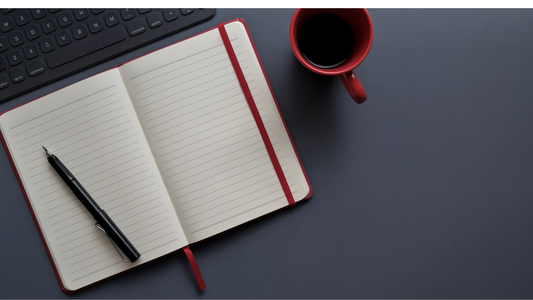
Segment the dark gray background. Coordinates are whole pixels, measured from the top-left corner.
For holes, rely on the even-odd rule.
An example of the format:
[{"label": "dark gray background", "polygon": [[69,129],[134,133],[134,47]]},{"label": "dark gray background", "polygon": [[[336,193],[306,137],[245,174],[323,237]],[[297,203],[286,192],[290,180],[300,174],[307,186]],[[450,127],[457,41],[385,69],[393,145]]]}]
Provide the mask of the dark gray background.
[{"label": "dark gray background", "polygon": [[320,76],[310,72],[298,63],[290,49],[289,26],[294,10],[256,10],[220,9],[214,18],[207,22],[0,105],[0,111],[7,110],[119,64],[237,17],[246,20],[315,192],[313,197],[305,203],[276,213],[191,247],[196,257],[208,288],[200,292],[184,253],[180,251],[70,296],[61,291],[52,267],[4,149],[0,150],[0,298],[370,298],[533,298],[533,10],[471,10],[369,9],[375,32],[373,46],[367,58],[356,70],[368,94],[368,101],[360,106],[353,102],[338,78]]}]

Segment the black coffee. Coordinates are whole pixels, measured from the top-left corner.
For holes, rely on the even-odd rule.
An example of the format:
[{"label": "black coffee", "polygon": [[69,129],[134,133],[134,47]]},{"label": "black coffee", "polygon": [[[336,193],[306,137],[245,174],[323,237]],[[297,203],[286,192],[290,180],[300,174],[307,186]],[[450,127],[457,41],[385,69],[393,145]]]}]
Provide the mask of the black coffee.
[{"label": "black coffee", "polygon": [[303,25],[300,31],[298,41],[300,51],[307,61],[315,66],[322,68],[332,68],[340,65],[347,60],[354,48],[355,42],[355,35],[349,23],[342,17],[333,13],[324,12],[315,15],[309,18]]}]

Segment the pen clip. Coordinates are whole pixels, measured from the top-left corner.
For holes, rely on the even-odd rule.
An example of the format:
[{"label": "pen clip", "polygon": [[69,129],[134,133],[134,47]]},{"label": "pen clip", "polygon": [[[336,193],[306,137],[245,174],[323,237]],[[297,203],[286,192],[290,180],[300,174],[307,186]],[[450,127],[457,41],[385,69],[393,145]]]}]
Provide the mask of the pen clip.
[{"label": "pen clip", "polygon": [[104,232],[111,243],[121,258],[125,263],[129,262],[129,260],[124,258],[124,257],[119,250],[114,242],[111,238],[105,231],[98,223],[95,223],[95,227],[103,231]]}]

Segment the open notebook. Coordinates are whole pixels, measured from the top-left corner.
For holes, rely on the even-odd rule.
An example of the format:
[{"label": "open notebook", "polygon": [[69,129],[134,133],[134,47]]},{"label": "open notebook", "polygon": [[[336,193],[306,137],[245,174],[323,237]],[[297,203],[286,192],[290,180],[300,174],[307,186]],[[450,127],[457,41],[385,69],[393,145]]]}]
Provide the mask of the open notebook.
[{"label": "open notebook", "polygon": [[[291,194],[294,202],[309,198],[312,190],[284,122],[244,21],[238,19],[89,78],[0,115],[0,126],[4,144],[9,154],[64,291],[74,291],[289,205]],[[41,144],[60,158],[119,227],[142,255],[135,263],[123,263],[104,234],[94,226],[95,221],[48,163]],[[249,91],[259,116],[254,117],[253,110],[244,94]],[[240,69],[247,85],[239,82],[235,66]]]}]

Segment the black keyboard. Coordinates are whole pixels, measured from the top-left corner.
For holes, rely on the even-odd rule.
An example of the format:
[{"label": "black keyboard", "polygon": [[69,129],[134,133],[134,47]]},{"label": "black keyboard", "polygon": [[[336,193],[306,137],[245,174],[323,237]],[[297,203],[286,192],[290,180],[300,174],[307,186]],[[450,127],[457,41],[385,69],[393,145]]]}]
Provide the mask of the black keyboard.
[{"label": "black keyboard", "polygon": [[17,9],[1,9],[0,16],[0,102],[2,102],[39,87],[161,38],[209,19],[215,15],[216,9]]}]

